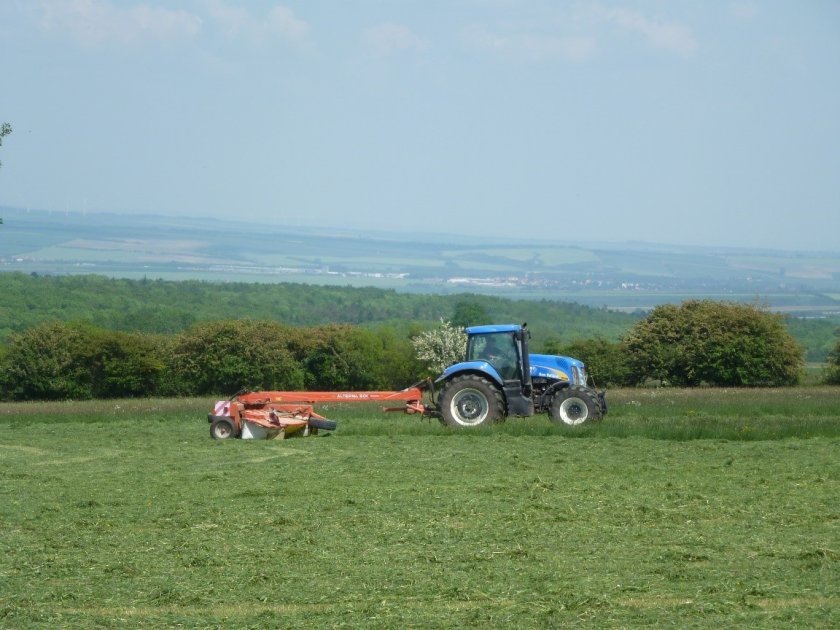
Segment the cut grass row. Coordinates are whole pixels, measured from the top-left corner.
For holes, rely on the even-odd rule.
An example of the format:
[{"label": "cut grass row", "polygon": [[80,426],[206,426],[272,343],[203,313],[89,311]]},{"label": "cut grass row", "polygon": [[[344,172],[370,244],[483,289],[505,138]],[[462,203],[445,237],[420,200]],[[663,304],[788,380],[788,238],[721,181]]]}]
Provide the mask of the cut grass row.
[{"label": "cut grass row", "polygon": [[[544,414],[528,419],[514,418],[497,425],[464,433],[441,426],[437,420],[395,413],[383,414],[379,405],[365,404],[326,404],[318,407],[319,412],[339,422],[337,436],[348,437],[362,435],[458,435],[469,437],[505,434],[510,435],[546,435],[581,438],[639,437],[668,440],[716,439],[737,440],[768,440],[790,437],[840,437],[840,387],[816,387],[747,389],[719,389],[715,388],[681,389],[671,388],[610,390],[607,394],[609,409],[606,421],[572,428],[550,423]],[[153,417],[169,423],[184,417],[191,422],[205,417],[213,402],[209,399],[184,398],[178,399],[10,403],[0,403],[0,428],[29,424],[80,424],[136,418],[138,422],[147,422]]]},{"label": "cut grass row", "polygon": [[[752,390],[631,390],[609,393],[612,408],[605,422],[575,431],[552,425],[544,418],[511,421],[482,431],[459,432],[417,418],[381,414],[364,407],[335,407],[326,412],[340,422],[334,436],[280,441],[211,441],[204,418],[211,400],[171,400],[1,405],[0,419],[0,627],[385,627],[724,626],[831,627],[840,624],[840,389]],[[682,427],[668,432],[669,421]]]}]

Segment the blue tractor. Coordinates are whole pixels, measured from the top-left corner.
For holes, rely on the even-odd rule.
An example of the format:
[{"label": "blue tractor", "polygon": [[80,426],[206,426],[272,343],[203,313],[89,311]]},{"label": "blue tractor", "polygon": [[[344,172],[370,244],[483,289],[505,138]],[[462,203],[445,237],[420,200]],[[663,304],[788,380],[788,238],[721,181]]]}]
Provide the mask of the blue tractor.
[{"label": "blue tractor", "polygon": [[471,427],[491,424],[510,416],[526,417],[547,411],[552,421],[568,425],[578,425],[599,420],[607,413],[607,406],[604,392],[590,387],[584,364],[579,360],[568,357],[528,353],[529,332],[524,325],[489,325],[465,328],[468,337],[465,361],[450,366],[434,381],[438,391],[437,406],[441,421],[447,425],[458,427]]}]

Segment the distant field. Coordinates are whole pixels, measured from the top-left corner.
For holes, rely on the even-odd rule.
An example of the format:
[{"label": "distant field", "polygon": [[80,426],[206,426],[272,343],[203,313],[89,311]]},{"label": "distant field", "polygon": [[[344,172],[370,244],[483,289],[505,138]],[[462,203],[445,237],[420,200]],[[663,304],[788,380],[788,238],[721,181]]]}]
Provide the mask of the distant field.
[{"label": "distant field", "polygon": [[168,249],[165,254],[153,248],[146,249],[134,248],[123,249],[119,248],[94,247],[52,246],[25,254],[25,256],[43,260],[61,261],[73,263],[129,263],[139,265],[151,262],[157,262],[163,255],[167,261],[191,264],[218,264],[224,261],[211,259],[206,256],[193,254],[188,251],[181,253]]},{"label": "distant field", "polygon": [[418,418],[346,406],[325,408],[340,424],[333,436],[257,442],[210,440],[205,415],[212,400],[158,400],[0,405],[0,628],[191,627],[593,627],[838,627],[840,618],[840,387],[784,390],[622,390],[608,393],[612,409],[604,422],[572,431],[541,418],[517,420],[476,432],[455,431]]},{"label": "distant field", "polygon": [[346,258],[331,256],[326,253],[312,252],[308,253],[289,251],[284,255],[260,254],[254,257],[255,262],[262,264],[294,267],[304,265],[309,266],[313,265],[338,266],[355,270],[360,269],[371,270],[392,267],[402,268],[415,266],[442,267],[445,262],[441,260],[433,261],[420,258],[412,258],[408,255],[402,258],[391,258],[384,256],[355,256],[351,258]]},{"label": "distant field", "polygon": [[784,278],[809,279],[831,279],[833,274],[840,273],[840,257],[822,256],[814,255],[804,258],[794,253],[790,253],[786,256],[759,256],[753,255],[729,256],[725,258],[733,268],[771,273],[775,273]]},{"label": "distant field", "polygon": [[765,303],[792,313],[818,317],[835,314],[840,306],[840,252],[799,252],[680,246],[644,243],[570,243],[560,234],[521,234],[492,239],[431,232],[387,233],[269,224],[249,225],[238,222],[196,218],[62,212],[54,213],[3,207],[3,238],[0,242],[0,270],[42,275],[94,273],[109,277],[264,283],[291,282],[369,287],[424,294],[470,293],[515,299],[564,301],[625,310],[648,310],[662,303],[704,298]]},{"label": "distant field", "polygon": [[604,305],[615,311],[632,312],[639,310],[651,310],[658,305],[667,303],[678,304],[686,300],[697,299],[707,299],[765,305],[773,311],[780,312],[806,313],[811,312],[818,314],[840,312],[840,305],[824,297],[810,294],[771,293],[759,296],[749,293],[730,292],[725,294],[696,291],[677,292],[636,290],[632,289],[622,290],[614,289],[601,291],[590,289],[583,291],[536,291],[532,293],[525,289],[517,292],[524,298],[538,299],[539,295],[595,306]]},{"label": "distant field", "polygon": [[552,266],[584,263],[597,261],[598,257],[594,252],[583,249],[578,249],[571,247],[546,248],[537,246],[519,249],[515,247],[500,248],[491,246],[477,248],[452,249],[441,252],[446,257],[456,259],[462,258],[471,259],[496,259],[512,261],[520,263],[527,263],[537,260],[538,264]]}]

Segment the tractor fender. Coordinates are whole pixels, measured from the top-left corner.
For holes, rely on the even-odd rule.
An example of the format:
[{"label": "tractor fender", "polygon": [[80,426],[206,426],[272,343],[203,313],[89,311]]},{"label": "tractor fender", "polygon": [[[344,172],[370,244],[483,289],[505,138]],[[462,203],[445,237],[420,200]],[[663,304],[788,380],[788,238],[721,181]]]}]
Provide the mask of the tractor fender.
[{"label": "tractor fender", "polygon": [[543,407],[548,405],[556,392],[562,389],[568,388],[571,383],[567,380],[558,380],[547,387],[540,397],[539,406]]},{"label": "tractor fender", "polygon": [[489,362],[483,361],[471,361],[454,364],[446,368],[443,372],[433,383],[438,384],[448,381],[458,375],[470,373],[476,374],[487,378],[496,384],[500,390],[504,388],[504,381],[498,372]]}]

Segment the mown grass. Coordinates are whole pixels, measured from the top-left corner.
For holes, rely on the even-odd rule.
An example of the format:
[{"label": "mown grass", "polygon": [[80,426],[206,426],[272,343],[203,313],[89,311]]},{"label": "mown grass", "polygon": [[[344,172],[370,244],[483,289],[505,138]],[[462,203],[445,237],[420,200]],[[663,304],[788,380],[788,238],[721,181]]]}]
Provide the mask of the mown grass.
[{"label": "mown grass", "polygon": [[324,414],[340,421],[332,437],[253,442],[210,440],[205,416],[211,400],[184,400],[0,405],[0,627],[558,627],[712,626],[837,627],[840,615],[840,388],[783,390],[630,390],[610,392],[611,414],[600,424],[568,430],[540,418],[513,421],[480,431],[460,432],[421,419],[350,406],[327,408]]}]

